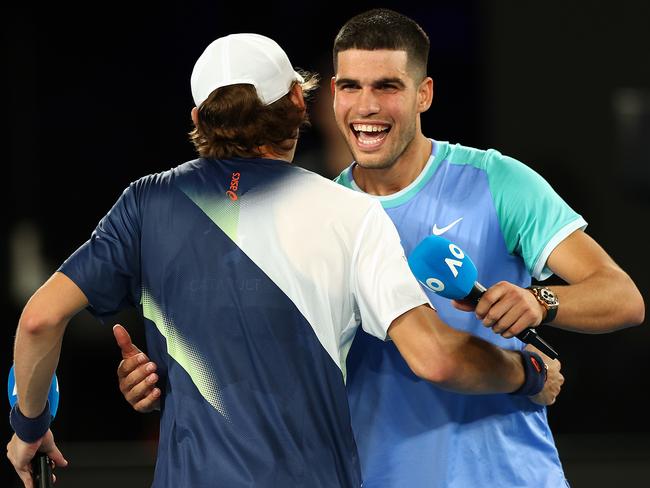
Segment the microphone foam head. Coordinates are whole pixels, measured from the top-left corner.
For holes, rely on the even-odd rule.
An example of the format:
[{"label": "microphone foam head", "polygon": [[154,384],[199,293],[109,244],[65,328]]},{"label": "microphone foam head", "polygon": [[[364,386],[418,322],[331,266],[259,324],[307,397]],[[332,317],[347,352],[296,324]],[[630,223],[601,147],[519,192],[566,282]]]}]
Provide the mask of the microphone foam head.
[{"label": "microphone foam head", "polygon": [[469,294],[477,278],[477,268],[464,251],[450,241],[440,236],[431,235],[422,240],[415,248],[408,258],[408,262],[415,277],[428,289],[444,297],[452,299],[463,299]]}]

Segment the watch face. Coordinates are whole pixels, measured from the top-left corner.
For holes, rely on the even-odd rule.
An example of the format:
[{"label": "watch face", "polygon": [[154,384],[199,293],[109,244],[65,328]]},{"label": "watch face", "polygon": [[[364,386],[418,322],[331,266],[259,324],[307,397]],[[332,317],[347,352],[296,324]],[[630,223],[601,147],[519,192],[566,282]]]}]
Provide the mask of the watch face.
[{"label": "watch face", "polygon": [[547,304],[551,306],[555,306],[558,305],[558,300],[556,296],[551,290],[544,287],[541,287],[537,289],[539,293],[539,295]]}]

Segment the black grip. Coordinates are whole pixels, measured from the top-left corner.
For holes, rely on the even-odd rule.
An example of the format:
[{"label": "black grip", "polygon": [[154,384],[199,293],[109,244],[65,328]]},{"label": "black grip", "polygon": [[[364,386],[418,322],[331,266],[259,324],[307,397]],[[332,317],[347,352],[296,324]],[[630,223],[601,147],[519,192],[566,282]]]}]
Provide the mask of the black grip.
[{"label": "black grip", "polygon": [[521,341],[532,345],[552,359],[557,359],[558,353],[541,337],[539,335],[535,329],[529,328],[516,335]]},{"label": "black grip", "polygon": [[33,479],[35,488],[53,488],[52,466],[49,457],[44,453],[38,452],[32,461]]}]

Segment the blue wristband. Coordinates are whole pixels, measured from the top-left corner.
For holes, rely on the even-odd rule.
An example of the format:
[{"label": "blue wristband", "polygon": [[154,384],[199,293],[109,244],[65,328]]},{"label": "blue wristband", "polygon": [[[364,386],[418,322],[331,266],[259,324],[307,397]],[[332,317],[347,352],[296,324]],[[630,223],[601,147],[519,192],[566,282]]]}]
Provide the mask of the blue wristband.
[{"label": "blue wristband", "polygon": [[44,411],[37,418],[28,418],[23,415],[18,408],[18,403],[14,404],[11,410],[9,418],[11,426],[18,437],[25,442],[30,443],[34,442],[43,437],[48,430],[52,419],[49,406],[49,399],[46,403]]},{"label": "blue wristband", "polygon": [[525,379],[521,387],[510,394],[516,395],[533,396],[539,393],[543,389],[547,376],[547,367],[539,355],[533,352],[525,350],[521,350],[520,352],[523,362]]}]

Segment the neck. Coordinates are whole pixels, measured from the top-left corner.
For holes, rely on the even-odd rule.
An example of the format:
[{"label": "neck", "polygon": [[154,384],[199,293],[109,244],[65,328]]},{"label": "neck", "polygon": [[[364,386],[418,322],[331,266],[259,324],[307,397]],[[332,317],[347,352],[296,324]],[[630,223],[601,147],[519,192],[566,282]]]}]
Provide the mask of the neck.
[{"label": "neck", "polygon": [[258,147],[260,157],[267,159],[273,159],[280,160],[292,163],[295,155],[296,144],[293,144],[293,146],[290,150],[284,151],[279,151],[269,146],[265,145]]},{"label": "neck", "polygon": [[420,132],[404,151],[390,167],[381,169],[364,168],[358,165],[353,166],[353,175],[355,183],[365,192],[373,195],[382,196],[390,195],[398,192],[410,185],[422,172],[430,156],[432,148],[431,141]]}]

